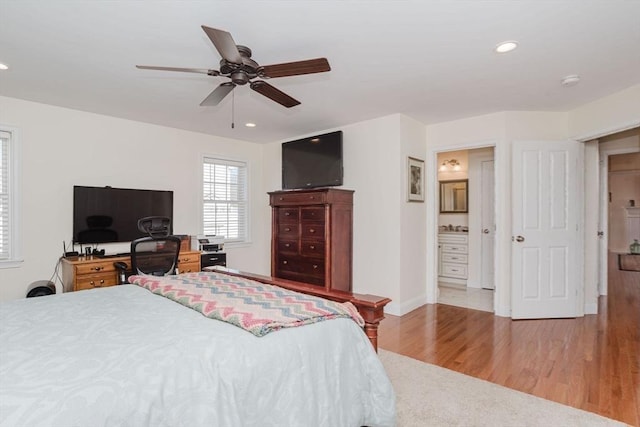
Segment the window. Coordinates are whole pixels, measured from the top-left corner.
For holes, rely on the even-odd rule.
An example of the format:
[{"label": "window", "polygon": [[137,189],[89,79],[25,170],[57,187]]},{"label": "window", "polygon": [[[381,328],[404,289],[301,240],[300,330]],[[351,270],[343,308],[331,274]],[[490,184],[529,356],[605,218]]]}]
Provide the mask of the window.
[{"label": "window", "polygon": [[14,266],[15,262],[19,260],[18,218],[19,218],[18,212],[17,175],[16,171],[17,163],[17,154],[18,148],[16,140],[17,131],[4,127],[0,127],[0,267]]},{"label": "window", "polygon": [[216,158],[205,157],[203,164],[203,228],[204,234],[225,236],[225,242],[244,242],[248,241],[247,232],[247,163]]}]

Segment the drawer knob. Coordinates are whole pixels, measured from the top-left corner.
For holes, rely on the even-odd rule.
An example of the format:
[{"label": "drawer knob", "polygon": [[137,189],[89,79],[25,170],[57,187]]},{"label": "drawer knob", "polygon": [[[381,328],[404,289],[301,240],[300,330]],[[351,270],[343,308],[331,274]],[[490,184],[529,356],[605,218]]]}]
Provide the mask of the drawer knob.
[{"label": "drawer knob", "polygon": [[290,216],[290,212],[286,212],[285,215],[286,216]]},{"label": "drawer knob", "polygon": [[102,270],[103,269],[105,268],[101,266],[97,266],[93,268],[93,270],[98,271]]},{"label": "drawer knob", "polygon": [[318,267],[319,266],[314,264],[313,267],[313,269],[317,269]]},{"label": "drawer knob", "polygon": [[314,229],[309,229],[310,234],[311,233],[315,233],[316,230]]},{"label": "drawer knob", "polygon": [[283,263],[283,264],[287,265],[285,264],[288,264],[288,261],[284,260]]},{"label": "drawer knob", "polygon": [[285,227],[285,231],[287,232],[291,231],[291,229],[287,227],[286,229]]},{"label": "drawer knob", "polygon": [[279,197],[279,200],[282,201],[285,199],[283,197]]},{"label": "drawer knob", "polygon": [[312,250],[316,249],[315,248],[315,245],[311,245],[308,247]]},{"label": "drawer knob", "polygon": [[284,246],[288,248],[290,247],[290,244],[288,243],[287,242]]}]

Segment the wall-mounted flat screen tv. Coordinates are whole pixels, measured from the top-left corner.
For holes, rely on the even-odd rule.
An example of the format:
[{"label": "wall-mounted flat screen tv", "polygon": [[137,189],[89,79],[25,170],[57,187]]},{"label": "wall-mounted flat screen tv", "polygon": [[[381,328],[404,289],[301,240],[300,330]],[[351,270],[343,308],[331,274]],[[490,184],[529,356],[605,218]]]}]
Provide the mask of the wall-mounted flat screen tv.
[{"label": "wall-mounted flat screen tv", "polygon": [[146,235],[137,229],[138,219],[149,216],[164,216],[173,219],[173,191],[129,189],[106,187],[73,186],[73,239],[74,243],[90,244],[120,242],[129,242]]},{"label": "wall-mounted flat screen tv", "polygon": [[283,143],[282,148],[282,189],[298,189],[331,186],[339,186],[343,184],[343,168],[342,131],[334,132]]}]

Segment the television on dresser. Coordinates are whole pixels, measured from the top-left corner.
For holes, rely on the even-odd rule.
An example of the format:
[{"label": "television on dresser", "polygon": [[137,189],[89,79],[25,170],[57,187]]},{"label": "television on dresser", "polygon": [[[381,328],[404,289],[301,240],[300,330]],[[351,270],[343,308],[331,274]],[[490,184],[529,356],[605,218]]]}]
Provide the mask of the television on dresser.
[{"label": "television on dresser", "polygon": [[342,130],[329,133],[282,143],[282,189],[297,189],[332,186],[339,186],[343,184],[343,169]]},{"label": "television on dresser", "polygon": [[148,216],[164,216],[173,220],[173,191],[103,187],[73,186],[73,241],[77,244],[89,244],[123,242],[129,242],[146,235],[138,230],[137,224],[139,219]]}]

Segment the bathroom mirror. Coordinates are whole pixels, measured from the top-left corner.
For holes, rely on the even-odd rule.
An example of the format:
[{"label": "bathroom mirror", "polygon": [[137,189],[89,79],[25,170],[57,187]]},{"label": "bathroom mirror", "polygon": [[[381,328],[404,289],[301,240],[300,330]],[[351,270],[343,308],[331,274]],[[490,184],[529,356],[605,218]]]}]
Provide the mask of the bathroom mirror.
[{"label": "bathroom mirror", "polygon": [[468,185],[468,180],[460,180],[440,181],[440,213],[468,213],[468,193],[467,189]]}]

